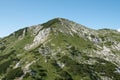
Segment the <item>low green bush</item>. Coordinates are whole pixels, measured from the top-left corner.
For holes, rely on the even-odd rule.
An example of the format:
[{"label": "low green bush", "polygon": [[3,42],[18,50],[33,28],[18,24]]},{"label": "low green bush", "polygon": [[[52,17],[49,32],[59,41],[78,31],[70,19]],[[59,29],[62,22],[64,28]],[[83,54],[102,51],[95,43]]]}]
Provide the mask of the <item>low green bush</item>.
[{"label": "low green bush", "polygon": [[22,67],[19,67],[15,69],[9,71],[5,77],[6,78],[1,79],[4,80],[13,80],[17,77],[19,77],[23,75],[24,74],[21,68]]},{"label": "low green bush", "polygon": [[5,73],[7,69],[8,67],[9,69],[9,67],[12,62],[12,60],[9,60],[1,64],[0,65],[0,74]]}]

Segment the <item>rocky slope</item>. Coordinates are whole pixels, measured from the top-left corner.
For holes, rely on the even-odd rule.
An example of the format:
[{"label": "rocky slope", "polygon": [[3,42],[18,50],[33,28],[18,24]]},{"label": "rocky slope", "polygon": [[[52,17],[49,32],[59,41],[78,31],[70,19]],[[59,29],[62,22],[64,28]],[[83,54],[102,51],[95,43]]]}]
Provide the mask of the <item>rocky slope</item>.
[{"label": "rocky slope", "polygon": [[120,32],[116,31],[117,30],[104,29],[96,30],[90,29],[82,25],[81,25],[69,20],[61,18],[55,18],[45,23],[25,28],[17,31],[4,38],[0,39],[0,79],[3,80],[119,80],[120,78],[120,36]]}]

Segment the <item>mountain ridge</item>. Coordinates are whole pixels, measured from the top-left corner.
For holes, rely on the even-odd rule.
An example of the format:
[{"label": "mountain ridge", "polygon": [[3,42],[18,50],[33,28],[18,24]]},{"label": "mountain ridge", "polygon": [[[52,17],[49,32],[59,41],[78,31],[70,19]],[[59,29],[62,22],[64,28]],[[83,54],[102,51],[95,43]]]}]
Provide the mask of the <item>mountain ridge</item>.
[{"label": "mountain ridge", "polygon": [[4,38],[0,39],[0,71],[0,79],[3,80],[119,80],[120,78],[120,63],[119,58],[120,60],[120,37],[119,39],[120,34],[118,31],[106,29],[97,30],[91,29],[67,19],[61,18],[55,18],[45,23],[29,27],[24,28],[17,31]]}]

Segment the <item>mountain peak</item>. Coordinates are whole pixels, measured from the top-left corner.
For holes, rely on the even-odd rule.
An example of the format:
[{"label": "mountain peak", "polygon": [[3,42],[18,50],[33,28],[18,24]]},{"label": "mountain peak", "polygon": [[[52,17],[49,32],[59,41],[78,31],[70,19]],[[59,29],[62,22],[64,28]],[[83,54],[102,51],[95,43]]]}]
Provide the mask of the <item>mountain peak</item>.
[{"label": "mountain peak", "polygon": [[45,23],[27,28],[24,28],[17,31],[7,37],[0,39],[0,80],[8,80],[12,79],[21,80],[81,80],[79,79],[88,80],[119,80],[120,78],[120,47],[120,34],[119,32],[107,29],[99,30],[93,30],[69,20],[64,18],[55,18]]},{"label": "mountain peak", "polygon": [[46,27],[47,27],[47,28],[56,23],[61,23],[61,25],[63,21],[67,20],[68,19],[60,18],[55,18],[51,20],[48,21],[48,22],[41,24]]},{"label": "mountain peak", "polygon": [[53,20],[63,21],[67,20],[65,21],[71,21],[65,18],[58,17],[56,18],[50,19]]}]

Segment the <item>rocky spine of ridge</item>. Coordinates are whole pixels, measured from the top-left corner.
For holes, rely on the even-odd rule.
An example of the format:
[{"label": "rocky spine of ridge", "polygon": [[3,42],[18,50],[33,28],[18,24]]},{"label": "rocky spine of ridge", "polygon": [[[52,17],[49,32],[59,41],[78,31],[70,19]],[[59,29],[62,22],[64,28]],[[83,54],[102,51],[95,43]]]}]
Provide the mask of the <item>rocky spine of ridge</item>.
[{"label": "rocky spine of ridge", "polygon": [[79,79],[86,80],[118,80],[120,75],[120,36],[120,32],[113,30],[108,29],[104,29],[96,30],[88,28],[80,24],[74,22],[67,19],[61,18],[55,18],[45,23],[24,28],[17,31],[16,31],[8,36],[1,39],[0,40],[0,79],[5,80],[13,79],[18,80],[81,80]]}]

